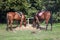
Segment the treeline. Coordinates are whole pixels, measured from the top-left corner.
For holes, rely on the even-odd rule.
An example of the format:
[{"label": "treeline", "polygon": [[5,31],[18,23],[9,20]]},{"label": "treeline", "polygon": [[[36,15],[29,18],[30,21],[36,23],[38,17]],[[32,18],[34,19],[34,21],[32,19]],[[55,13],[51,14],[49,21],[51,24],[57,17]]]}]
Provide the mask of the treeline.
[{"label": "treeline", "polygon": [[51,11],[53,18],[54,22],[60,22],[60,13],[59,15],[60,11],[60,0],[0,0],[0,22],[4,22],[2,23],[6,22],[6,13],[10,11],[20,11],[24,12],[27,18],[29,17],[33,17],[33,15],[39,11],[43,10],[47,10]]}]

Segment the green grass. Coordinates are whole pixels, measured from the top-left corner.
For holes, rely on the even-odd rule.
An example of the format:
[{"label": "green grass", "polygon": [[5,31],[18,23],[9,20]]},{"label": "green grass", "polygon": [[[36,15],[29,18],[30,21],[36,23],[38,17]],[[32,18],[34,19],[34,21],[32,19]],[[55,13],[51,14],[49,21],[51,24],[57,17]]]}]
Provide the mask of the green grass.
[{"label": "green grass", "polygon": [[20,31],[22,30],[20,30],[15,32],[7,31],[5,30],[6,26],[6,24],[0,24],[0,40],[60,40],[60,23],[55,23],[57,24],[53,24],[53,30],[52,31],[48,30],[48,31],[43,30],[39,30],[42,32],[36,31],[36,33],[34,34],[30,33],[33,31],[27,30]]}]

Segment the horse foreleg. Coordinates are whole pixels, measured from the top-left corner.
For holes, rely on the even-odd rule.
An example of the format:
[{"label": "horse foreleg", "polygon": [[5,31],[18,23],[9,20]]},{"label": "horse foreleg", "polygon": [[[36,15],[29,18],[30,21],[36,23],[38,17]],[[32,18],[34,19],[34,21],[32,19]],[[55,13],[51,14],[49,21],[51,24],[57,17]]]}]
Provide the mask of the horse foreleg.
[{"label": "horse foreleg", "polygon": [[26,19],[24,19],[24,25],[26,28]]},{"label": "horse foreleg", "polygon": [[22,25],[23,19],[22,21],[21,19],[20,24],[20,28]]},{"label": "horse foreleg", "polygon": [[36,24],[37,30],[39,27],[39,20],[37,16],[36,17]]},{"label": "horse foreleg", "polygon": [[24,22],[24,26],[26,27],[26,22]]},{"label": "horse foreleg", "polygon": [[39,28],[39,23],[36,23],[37,29]]}]

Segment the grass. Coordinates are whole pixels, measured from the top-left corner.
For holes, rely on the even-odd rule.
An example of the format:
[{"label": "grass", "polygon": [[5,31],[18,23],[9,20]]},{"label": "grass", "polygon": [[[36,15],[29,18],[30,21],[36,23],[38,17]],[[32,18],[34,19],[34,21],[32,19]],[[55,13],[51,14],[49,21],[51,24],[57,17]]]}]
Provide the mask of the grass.
[{"label": "grass", "polygon": [[48,30],[49,31],[42,30],[38,31],[37,30],[35,34],[31,33],[33,31],[29,30],[22,30],[24,31],[20,30],[15,32],[7,31],[5,30],[6,26],[6,24],[0,24],[0,40],[60,40],[60,23],[55,23],[57,24],[53,24],[53,30],[52,31]]}]

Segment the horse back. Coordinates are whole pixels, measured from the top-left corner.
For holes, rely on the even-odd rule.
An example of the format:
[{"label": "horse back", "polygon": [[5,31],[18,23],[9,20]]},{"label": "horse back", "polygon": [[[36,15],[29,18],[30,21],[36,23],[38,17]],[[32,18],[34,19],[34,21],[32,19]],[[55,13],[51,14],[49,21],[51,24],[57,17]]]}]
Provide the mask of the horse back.
[{"label": "horse back", "polygon": [[17,13],[13,12],[8,12],[7,14],[7,18],[10,19],[20,19],[19,15]]},{"label": "horse back", "polygon": [[25,18],[25,15],[23,15],[23,17],[22,16],[22,15],[17,12],[8,12],[7,14],[7,18],[10,19],[20,20],[22,19],[20,18]]},{"label": "horse back", "polygon": [[42,15],[40,16],[39,14],[38,16],[39,12],[37,15],[37,16],[40,20],[45,19],[49,19],[51,15],[50,11],[44,11]]},{"label": "horse back", "polygon": [[7,16],[12,16],[12,17],[16,15],[15,12],[9,12],[8,11]]}]

